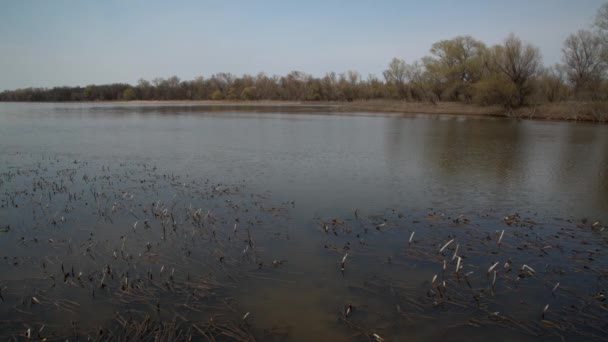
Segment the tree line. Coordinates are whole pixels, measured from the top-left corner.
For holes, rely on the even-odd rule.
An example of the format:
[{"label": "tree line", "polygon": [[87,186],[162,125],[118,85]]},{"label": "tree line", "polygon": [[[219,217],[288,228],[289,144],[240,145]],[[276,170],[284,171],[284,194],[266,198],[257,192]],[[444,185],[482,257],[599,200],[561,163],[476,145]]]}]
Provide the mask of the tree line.
[{"label": "tree line", "polygon": [[598,11],[593,31],[581,30],[572,34],[564,41],[562,51],[562,63],[547,67],[543,66],[539,49],[511,34],[500,44],[489,46],[470,36],[459,36],[452,39],[439,41],[431,46],[429,55],[411,63],[398,58],[392,59],[380,78],[374,75],[364,77],[354,70],[339,74],[331,72],[319,78],[297,70],[283,76],[269,76],[265,74],[236,76],[229,73],[217,73],[207,78],[198,77],[193,80],[181,80],[175,76],[166,79],[140,80],[134,85],[122,83],[81,87],[27,88],[0,92],[0,101],[85,101],[146,100],[271,100],[294,101],[348,101],[378,99],[437,102],[442,101],[456,101],[486,105],[500,105],[510,108],[521,107],[530,104],[571,100],[602,101],[608,99],[608,80],[605,75],[608,68],[608,4],[604,4]]}]

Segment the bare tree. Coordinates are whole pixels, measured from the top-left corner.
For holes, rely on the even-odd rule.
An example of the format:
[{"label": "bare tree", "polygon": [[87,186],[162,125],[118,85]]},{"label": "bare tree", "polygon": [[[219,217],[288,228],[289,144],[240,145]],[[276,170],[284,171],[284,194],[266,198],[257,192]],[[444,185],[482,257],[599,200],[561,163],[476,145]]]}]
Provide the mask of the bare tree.
[{"label": "bare tree", "polygon": [[383,72],[383,75],[387,83],[388,82],[392,82],[400,84],[404,84],[407,79],[407,66],[405,61],[397,58],[393,58],[389,64],[388,69]]},{"label": "bare tree", "polygon": [[397,58],[393,58],[389,64],[388,69],[383,72],[383,75],[386,81],[386,83],[395,87],[396,87],[399,97],[404,98],[406,97],[406,86],[408,69],[405,61]]},{"label": "bare tree", "polygon": [[434,95],[429,89],[429,85],[428,74],[425,69],[424,65],[420,61],[416,61],[410,65],[406,64],[406,74],[411,86],[412,90],[412,94],[415,99],[421,101],[427,100],[436,105],[436,100]]},{"label": "bare tree", "polygon": [[559,64],[546,68],[542,68],[537,78],[537,82],[538,90],[545,101],[554,102],[564,100],[568,97],[569,89],[566,83],[566,72],[567,74],[566,66]]},{"label": "bare tree", "polygon": [[597,12],[595,21],[594,25],[597,30],[597,34],[602,42],[602,57],[605,62],[608,63],[608,3],[604,3]]},{"label": "bare tree", "polygon": [[506,39],[503,45],[495,46],[490,54],[488,64],[509,79],[515,87],[516,91],[516,97],[513,103],[516,106],[521,106],[525,104],[529,95],[532,91],[531,80],[537,73],[541,65],[541,55],[538,48],[529,44],[523,42],[512,33]]},{"label": "bare tree", "polygon": [[574,88],[575,94],[580,97],[584,97],[589,96],[594,97],[594,91],[605,73],[606,65],[603,55],[603,46],[601,38],[597,35],[587,30],[581,30],[574,34],[570,35],[564,42],[563,53],[563,61],[567,68],[567,75]]},{"label": "bare tree", "polygon": [[608,3],[606,3],[601,6],[596,15],[595,24],[595,26],[599,29],[603,31],[608,31]]}]

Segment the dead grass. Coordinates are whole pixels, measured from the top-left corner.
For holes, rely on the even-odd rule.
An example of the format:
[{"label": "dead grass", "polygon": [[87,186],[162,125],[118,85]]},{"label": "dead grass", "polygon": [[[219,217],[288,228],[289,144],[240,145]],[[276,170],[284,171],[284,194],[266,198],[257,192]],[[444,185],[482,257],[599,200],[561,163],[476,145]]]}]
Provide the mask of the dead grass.
[{"label": "dead grass", "polygon": [[347,103],[341,103],[337,105],[341,110],[356,111],[387,112],[407,113],[416,114],[441,114],[464,115],[493,116],[504,116],[504,111],[500,106],[481,106],[465,104],[457,102],[439,102],[435,104],[427,102],[411,102],[401,101],[379,100],[371,101],[359,101]]},{"label": "dead grass", "polygon": [[540,104],[518,109],[508,114],[514,117],[529,119],[560,120],[563,121],[579,121],[604,123],[608,122],[608,102],[573,102],[564,102]]},{"label": "dead grass", "polygon": [[233,101],[229,100],[215,101],[208,100],[202,101],[110,101],[119,104],[129,103],[136,104],[171,104],[180,105],[184,104],[210,106],[272,106],[327,106],[332,113],[358,112],[379,113],[397,113],[420,114],[507,117],[523,119],[595,122],[604,123],[608,122],[608,102],[563,102],[539,104],[512,110],[506,109],[500,106],[482,106],[457,102],[440,102],[436,103],[424,102],[410,102],[394,100],[366,100],[350,102],[285,101],[260,100],[256,101]]},{"label": "dead grass", "polygon": [[141,100],[125,101],[119,100],[121,101],[93,101],[95,102],[119,104],[152,104],[181,105],[185,104],[192,105],[206,105],[210,106],[215,105],[255,106],[268,105],[278,106],[283,105],[320,105],[329,104],[326,102],[311,102],[291,101],[269,100]]},{"label": "dead grass", "polygon": [[508,117],[524,119],[593,122],[604,123],[608,122],[608,102],[563,102],[539,104],[513,110],[509,110],[499,106],[481,106],[456,102],[441,102],[434,104],[426,102],[383,101],[363,101],[338,104],[338,109],[342,111],[394,112],[399,113],[426,114],[445,114],[502,117]]}]

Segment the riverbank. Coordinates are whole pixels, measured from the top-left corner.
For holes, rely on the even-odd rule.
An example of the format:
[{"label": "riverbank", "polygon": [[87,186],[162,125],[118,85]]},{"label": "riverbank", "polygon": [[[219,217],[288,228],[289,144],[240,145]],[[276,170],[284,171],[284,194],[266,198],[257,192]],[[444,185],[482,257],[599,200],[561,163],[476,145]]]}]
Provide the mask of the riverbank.
[{"label": "riverbank", "polygon": [[566,121],[599,122],[603,123],[608,122],[608,104],[601,102],[569,102],[549,103],[530,106],[513,110],[509,110],[499,106],[482,106],[457,102],[438,102],[438,103],[379,100],[344,102],[271,101],[262,100],[258,101],[132,101],[120,103],[163,104],[223,105],[256,106],[270,105],[275,106],[291,106],[295,105],[328,106],[332,111],[341,112],[361,112],[419,114],[484,116],[495,117],[508,117],[524,119]]},{"label": "riverbank", "polygon": [[97,101],[92,103],[159,105],[223,106],[254,107],[299,106],[324,107],[335,113],[358,112],[447,115],[474,116],[485,117],[502,117],[524,119],[608,123],[608,103],[602,102],[563,102],[539,104],[516,109],[506,109],[500,106],[482,106],[457,102],[411,102],[392,100],[377,100],[346,102],[288,101],[259,100],[253,101],[217,100],[136,100],[134,101]]},{"label": "riverbank", "polygon": [[470,104],[465,104],[457,102],[440,102],[435,104],[422,102],[380,101],[362,101],[360,102],[344,103],[337,106],[341,110],[357,110],[408,113],[433,114],[449,114],[516,118],[525,119],[565,121],[570,121],[593,122],[604,123],[608,122],[608,104],[601,102],[570,102],[548,103],[529,106],[517,109],[508,109],[498,106],[482,106]]}]

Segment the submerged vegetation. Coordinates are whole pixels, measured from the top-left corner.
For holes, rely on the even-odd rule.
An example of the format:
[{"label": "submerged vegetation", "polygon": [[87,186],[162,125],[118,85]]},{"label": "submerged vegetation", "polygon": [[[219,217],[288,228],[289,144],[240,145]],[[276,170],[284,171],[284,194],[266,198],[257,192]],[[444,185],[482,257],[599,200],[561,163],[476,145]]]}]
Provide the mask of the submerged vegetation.
[{"label": "submerged vegetation", "polygon": [[[608,3],[599,10],[594,32],[582,30],[569,36],[563,44],[562,64],[546,67],[542,65],[540,49],[511,34],[501,45],[489,46],[470,36],[460,36],[432,44],[430,55],[410,64],[396,57],[390,62],[381,79],[373,75],[364,77],[354,70],[339,74],[332,72],[322,77],[316,77],[297,70],[283,76],[269,76],[265,74],[236,76],[229,73],[217,73],[207,78],[201,77],[186,81],[175,76],[167,79],[141,80],[135,86],[123,83],[77,87],[31,88],[0,92],[0,101],[88,101],[173,100],[210,100],[247,101],[264,100],[287,101],[352,101],[377,99],[435,103],[442,101],[484,105],[498,105],[509,110],[525,107],[576,101],[603,103],[608,97],[608,81],[605,76],[608,65]],[[588,111],[583,114],[597,121],[606,121],[605,105],[599,104],[599,111]]]},{"label": "submerged vegetation", "polygon": [[[295,223],[289,214],[296,202],[274,203],[268,195],[249,194],[244,184],[228,185],[181,175],[164,174],[151,164],[125,162],[112,166],[55,155],[43,156],[30,165],[21,161],[31,159],[26,155],[12,157],[0,174],[0,214],[7,219],[1,224],[0,339],[66,340],[189,340],[195,337],[212,341],[286,340],[294,337],[293,328],[304,324],[298,320],[281,325],[265,320],[261,302],[269,300],[265,292],[287,293],[290,298],[314,295],[323,299],[310,318],[295,305],[272,303],[278,311],[284,306],[305,322],[311,318],[326,321],[324,335],[363,341],[397,340],[414,327],[426,327],[413,333],[420,338],[500,333],[513,338],[567,338],[606,339],[608,273],[603,266],[608,260],[605,251],[607,229],[601,222],[555,218],[544,222],[533,213],[503,215],[492,211],[454,214],[431,208],[422,212],[407,208],[391,209],[373,215],[358,209],[331,217],[305,220],[312,237],[307,248],[321,258],[305,273],[288,247],[293,244],[289,226]],[[323,290],[318,290],[306,279],[314,279]]]}]

